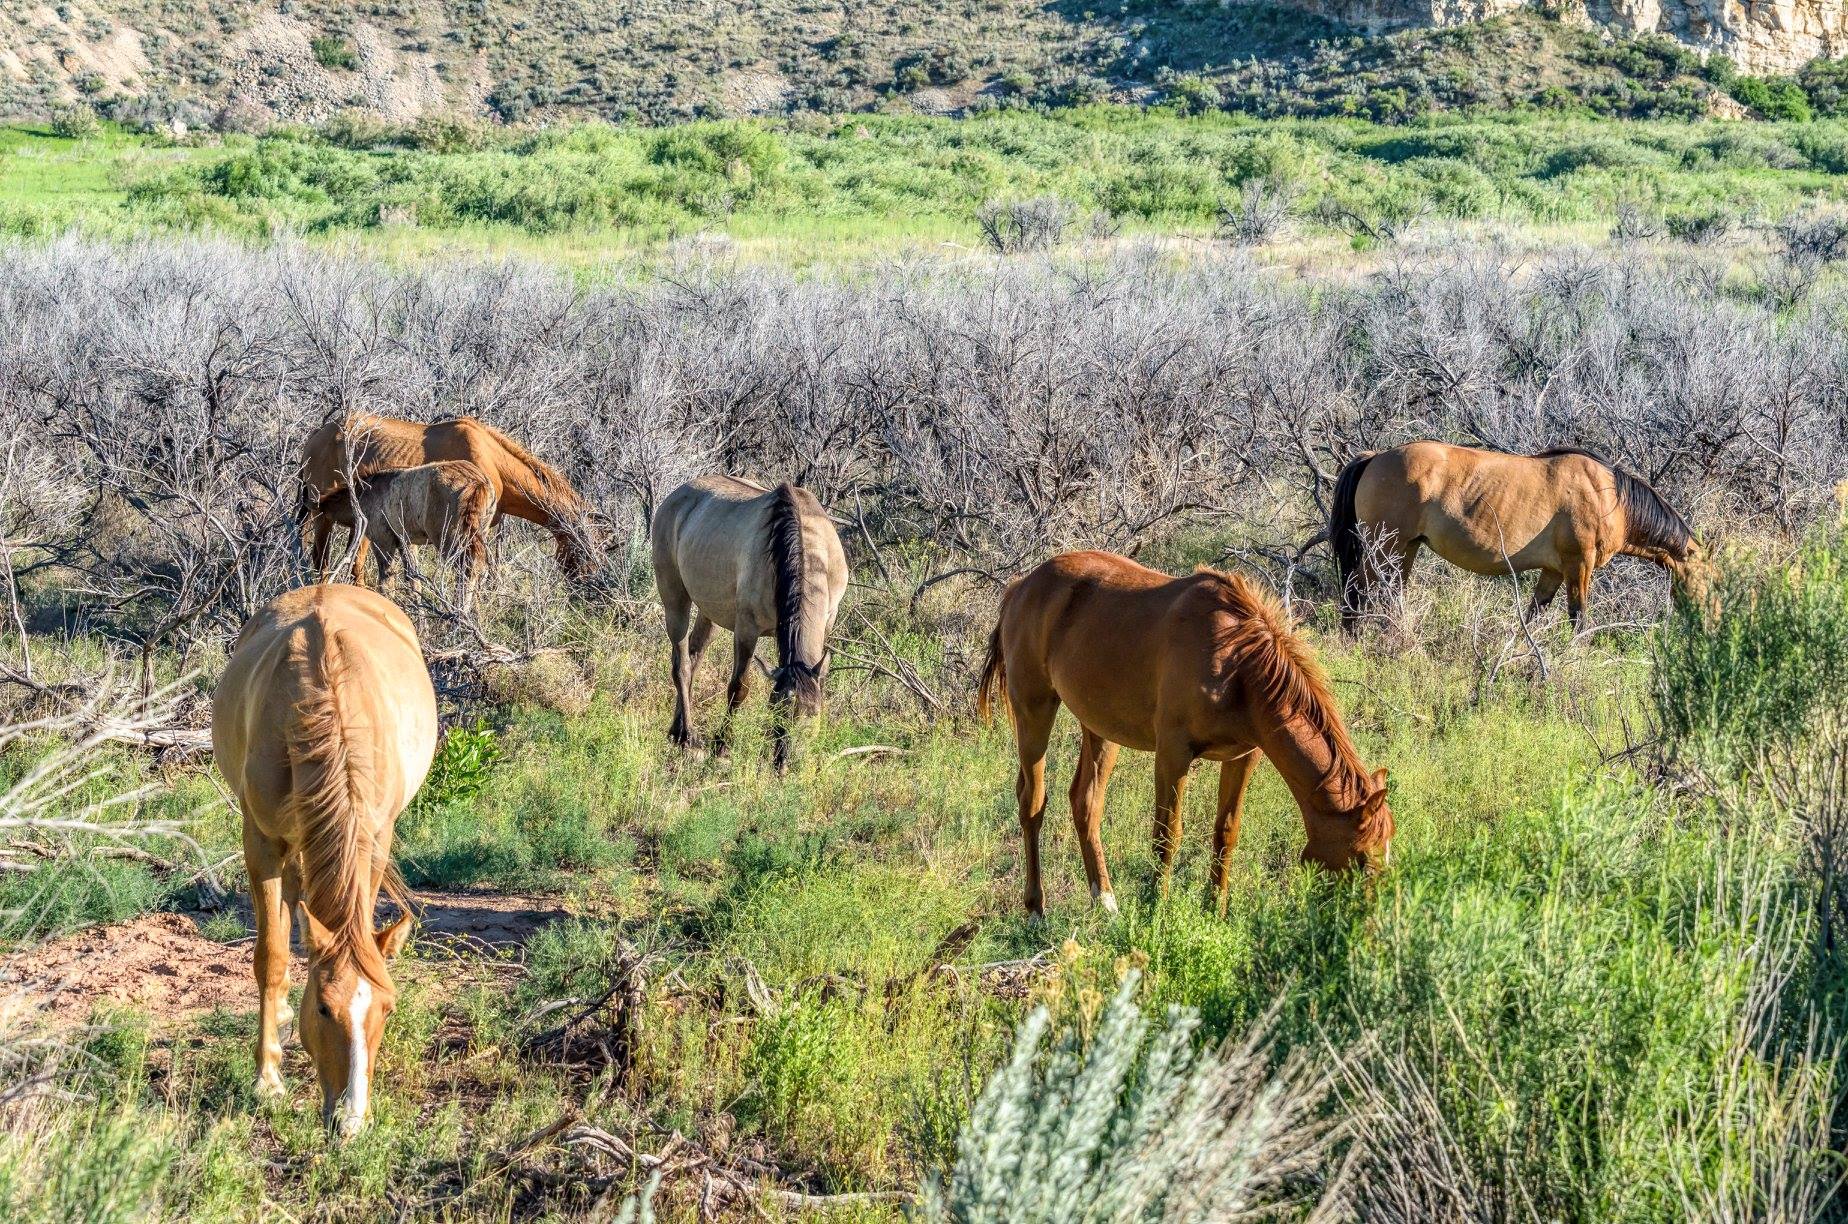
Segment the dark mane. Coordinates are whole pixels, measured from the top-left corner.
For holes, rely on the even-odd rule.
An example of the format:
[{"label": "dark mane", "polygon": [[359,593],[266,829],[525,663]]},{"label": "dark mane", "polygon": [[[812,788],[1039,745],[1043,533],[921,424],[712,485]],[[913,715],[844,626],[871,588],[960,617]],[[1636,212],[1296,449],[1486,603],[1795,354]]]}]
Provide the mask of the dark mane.
[{"label": "dark mane", "polygon": [[[1238,620],[1235,627],[1222,643],[1241,678],[1284,722],[1300,716],[1324,739],[1333,753],[1327,781],[1345,771],[1363,796],[1370,788],[1371,778],[1337,710],[1325,676],[1305,643],[1289,627],[1284,612],[1269,593],[1243,576],[1203,568],[1196,572],[1216,578]],[[1363,841],[1382,838],[1388,831],[1363,825],[1360,831]]]},{"label": "dark mane", "polygon": [[819,681],[811,665],[805,665],[798,659],[799,637],[804,615],[804,601],[807,588],[807,555],[801,509],[794,486],[784,482],[774,490],[766,532],[766,540],[774,567],[774,589],[776,612],[776,642],[779,670],[788,672],[798,687],[813,687],[819,695]]},{"label": "dark mane", "polygon": [[1685,520],[1644,480],[1612,464],[1596,453],[1581,448],[1559,447],[1539,452],[1534,458],[1550,458],[1571,455],[1582,456],[1600,464],[1612,473],[1628,525],[1627,545],[1641,550],[1664,553],[1676,561],[1686,560],[1693,538],[1692,532]]}]

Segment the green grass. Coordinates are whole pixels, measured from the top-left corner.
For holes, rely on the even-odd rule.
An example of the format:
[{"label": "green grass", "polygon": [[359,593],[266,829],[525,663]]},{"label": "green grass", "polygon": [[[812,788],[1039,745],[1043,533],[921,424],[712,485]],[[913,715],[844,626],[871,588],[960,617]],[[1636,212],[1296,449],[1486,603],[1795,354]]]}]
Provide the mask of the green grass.
[{"label": "green grass", "polygon": [[114,132],[79,143],[16,127],[0,134],[0,229],[41,235],[73,225],[106,234],[210,228],[261,237],[286,230],[409,254],[462,246],[591,260],[701,234],[724,236],[740,251],[803,261],[926,243],[979,244],[973,216],[985,200],[1054,195],[1105,215],[1126,234],[1207,233],[1244,184],[1257,178],[1294,192],[1305,216],[1333,208],[1364,217],[1423,212],[1442,222],[1564,227],[1604,224],[1620,202],[1658,213],[1720,209],[1735,217],[1774,217],[1815,200],[1838,200],[1848,156],[1848,122],[1715,125],[1524,116],[1448,118],[1410,127],[1331,119],[1256,120],[1233,115],[1096,107],[1050,113],[1008,111],[961,120],[885,115],[703,123],[660,129],[589,125],[493,138],[485,148],[440,153],[388,144],[354,150],[301,133],[194,148],[164,148]]}]

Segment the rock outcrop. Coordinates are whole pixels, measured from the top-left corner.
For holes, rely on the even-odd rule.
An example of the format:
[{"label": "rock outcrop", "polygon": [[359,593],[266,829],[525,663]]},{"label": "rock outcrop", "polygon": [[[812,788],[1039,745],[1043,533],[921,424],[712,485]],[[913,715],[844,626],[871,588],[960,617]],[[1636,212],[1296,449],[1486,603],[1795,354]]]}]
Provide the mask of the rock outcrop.
[{"label": "rock outcrop", "polygon": [[1700,51],[1727,55],[1744,71],[1755,73],[1789,73],[1816,58],[1836,58],[1848,52],[1848,3],[1843,0],[1569,0],[1532,4],[1519,0],[1281,0],[1286,4],[1374,33],[1424,27],[1443,27],[1484,20],[1524,8],[1537,8],[1562,18],[1627,34],[1656,33],[1670,36]]}]

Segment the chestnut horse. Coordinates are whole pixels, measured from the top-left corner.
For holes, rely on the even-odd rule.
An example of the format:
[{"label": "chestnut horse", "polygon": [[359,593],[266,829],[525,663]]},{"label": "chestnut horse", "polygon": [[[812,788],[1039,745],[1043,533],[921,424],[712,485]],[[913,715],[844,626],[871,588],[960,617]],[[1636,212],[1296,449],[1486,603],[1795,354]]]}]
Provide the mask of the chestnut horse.
[{"label": "chestnut horse", "polygon": [[[1581,624],[1593,574],[1618,554],[1638,556],[1663,566],[1678,585],[1698,590],[1708,574],[1703,551],[1684,520],[1644,481],[1583,450],[1559,448],[1528,457],[1425,440],[1358,458],[1338,474],[1327,531],[1341,584],[1343,624],[1351,627],[1365,609],[1375,585],[1395,566],[1400,576],[1408,572],[1421,544],[1462,569],[1487,576],[1540,569],[1528,614],[1532,617],[1550,603],[1563,582],[1574,627]],[[1377,555],[1370,558],[1364,532],[1373,537]]]},{"label": "chestnut horse", "polygon": [[[364,1125],[382,1031],[397,997],[386,965],[411,933],[408,895],[389,858],[394,822],[422,784],[432,761],[437,737],[436,701],[414,629],[402,611],[378,594],[349,585],[321,585],[294,590],[259,610],[245,626],[213,698],[212,730],[215,759],[242,809],[244,850],[257,929],[254,969],[260,997],[256,1058],[258,1094],[283,1096],[279,1027],[287,1018],[290,910],[300,918],[309,959],[299,1033],[319,1078],[326,1125],[349,1137]],[[372,914],[381,886],[405,911],[403,918],[375,933]]]},{"label": "chestnut horse", "polygon": [[495,427],[472,417],[455,418],[428,424],[371,415],[354,415],[324,423],[307,438],[300,470],[301,496],[298,513],[305,534],[311,532],[311,559],[317,573],[326,571],[331,522],[317,513],[328,494],[382,470],[410,468],[443,460],[469,461],[491,481],[496,502],[495,522],[505,515],[533,522],[553,533],[559,566],[573,578],[586,579],[596,571],[600,530],[593,522],[593,511],[563,476]]},{"label": "chestnut horse", "polygon": [[380,471],[357,479],[350,489],[340,489],[323,497],[316,509],[316,531],[323,517],[350,530],[363,522],[363,530],[353,563],[354,583],[364,586],[364,563],[368,550],[375,551],[379,586],[387,584],[393,562],[411,545],[426,544],[456,558],[462,571],[464,602],[487,558],[487,532],[495,516],[496,501],[492,482],[475,464],[465,461],[442,461],[410,468]]},{"label": "chestnut horse", "polygon": [[797,716],[818,712],[829,659],[826,643],[848,582],[848,570],[839,536],[827,513],[809,491],[784,483],[773,490],[730,476],[706,476],[680,486],[661,502],[652,522],[652,558],[658,590],[664,606],[677,704],[669,737],[684,748],[696,743],[689,716],[692,679],[715,624],[733,632],[734,660],[727,695],[727,712],[714,746],[722,751],[730,718],[746,695],[749,670],[760,635],[774,633],[778,658],[770,700],[777,713],[774,758],[779,771],[787,762],[787,728],[783,712],[792,705]]},{"label": "chestnut horse", "polygon": [[1076,552],[1054,557],[1007,587],[977,693],[983,717],[998,692],[1012,712],[1020,763],[1016,789],[1025,850],[1025,906],[1031,915],[1044,913],[1038,841],[1046,802],[1043,759],[1060,702],[1070,707],[1083,731],[1081,755],[1070,793],[1074,823],[1094,903],[1117,910],[1099,834],[1104,795],[1120,744],[1156,754],[1154,840],[1165,888],[1179,841],[1183,789],[1192,763],[1200,758],[1222,762],[1210,884],[1222,913],[1247,784],[1262,755],[1270,756],[1297,801],[1308,837],[1302,858],[1332,869],[1385,863],[1393,830],[1384,769],[1370,773],[1361,762],[1307,647],[1291,633],[1276,603],[1245,578],[1204,569],[1176,579],[1109,552]]}]

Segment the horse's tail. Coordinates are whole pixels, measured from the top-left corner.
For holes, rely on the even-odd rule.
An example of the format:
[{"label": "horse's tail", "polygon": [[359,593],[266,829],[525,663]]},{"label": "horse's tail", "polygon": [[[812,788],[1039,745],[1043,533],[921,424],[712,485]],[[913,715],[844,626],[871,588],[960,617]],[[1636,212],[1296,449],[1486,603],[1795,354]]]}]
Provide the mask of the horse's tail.
[{"label": "horse's tail", "polygon": [[383,981],[383,961],[372,935],[371,874],[382,869],[385,894],[409,913],[409,893],[368,823],[368,812],[377,806],[379,778],[374,745],[349,716],[340,693],[348,675],[341,637],[323,625],[306,631],[317,639],[303,643],[315,672],[286,733],[287,753],[294,781],[288,802],[302,829],[302,894],[309,911],[333,935],[337,948],[354,956],[362,972],[375,981]]},{"label": "horse's tail", "polygon": [[1002,644],[1002,625],[999,619],[990,636],[988,649],[977,691],[977,709],[979,717],[986,722],[990,717],[992,704],[996,702],[1005,710],[1008,705],[1006,686],[1006,667]]},{"label": "horse's tail", "polygon": [[1335,559],[1343,619],[1349,619],[1357,610],[1358,593],[1357,586],[1364,548],[1360,533],[1355,501],[1358,483],[1366,467],[1376,455],[1370,451],[1350,463],[1338,474],[1330,504],[1327,537]]},{"label": "horse's tail", "polygon": [[486,537],[496,510],[496,500],[492,484],[485,474],[478,474],[462,482],[457,492],[457,520],[460,536],[451,546],[464,554],[476,571],[486,562]]},{"label": "horse's tail", "polygon": [[811,610],[808,606],[808,560],[802,509],[796,488],[785,481],[773,491],[766,533],[773,568],[778,664],[799,710],[813,710],[821,700],[821,681],[816,667],[800,665],[799,650],[801,629]]}]

